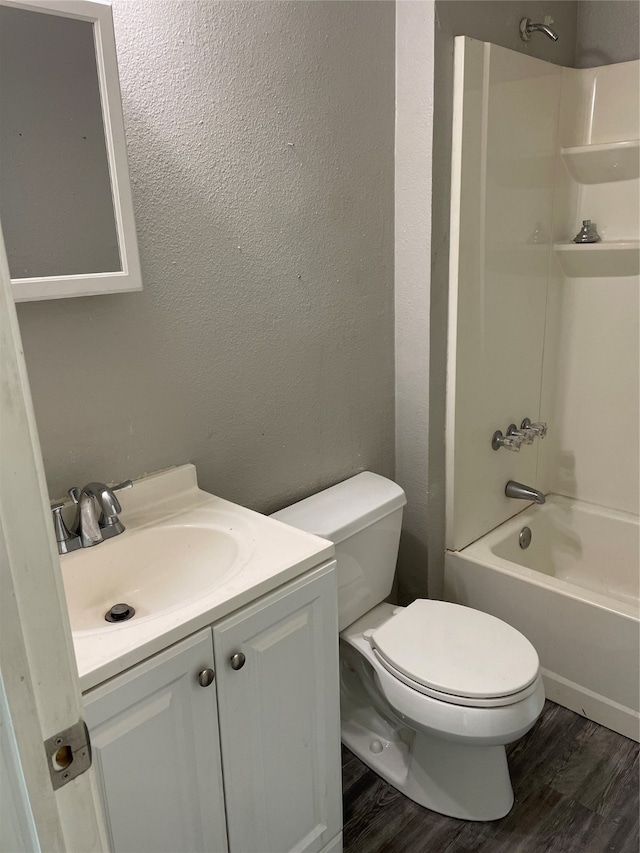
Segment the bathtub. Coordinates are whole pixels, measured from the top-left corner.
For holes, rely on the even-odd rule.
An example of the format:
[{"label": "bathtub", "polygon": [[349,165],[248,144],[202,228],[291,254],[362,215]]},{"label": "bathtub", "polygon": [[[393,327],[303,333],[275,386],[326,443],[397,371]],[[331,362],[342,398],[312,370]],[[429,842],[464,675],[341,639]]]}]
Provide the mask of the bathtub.
[{"label": "bathtub", "polygon": [[[640,565],[640,527],[638,517],[551,494],[543,506],[531,506],[459,552],[447,551],[445,559],[445,598],[492,614],[517,627],[534,645],[540,655],[547,698],[635,740],[640,740],[640,613],[639,609]],[[531,531],[531,543],[526,549],[519,545],[520,532],[527,526]]]}]

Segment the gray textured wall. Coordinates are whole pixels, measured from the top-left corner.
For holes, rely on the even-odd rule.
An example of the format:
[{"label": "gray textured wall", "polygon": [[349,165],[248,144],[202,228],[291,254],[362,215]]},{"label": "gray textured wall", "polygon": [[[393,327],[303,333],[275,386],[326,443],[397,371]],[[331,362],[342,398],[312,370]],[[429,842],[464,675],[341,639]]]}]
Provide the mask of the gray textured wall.
[{"label": "gray textured wall", "polygon": [[113,6],[134,199],[145,288],[141,293],[20,304],[19,317],[51,496],[93,479],[116,481],[189,461],[196,463],[202,487],[265,512],[365,468],[390,476],[394,474],[393,185],[394,103],[394,5],[386,2],[215,2],[211,0],[114,0]]},{"label": "gray textured wall", "polygon": [[578,4],[576,54],[576,67],[593,67],[638,59],[640,52],[640,3],[636,0],[581,0]]},{"label": "gray textured wall", "polygon": [[[453,81],[453,40],[455,35],[466,35],[561,64],[572,65],[574,60],[576,29],[576,3],[571,0],[509,0],[438,0],[435,5],[433,144],[430,317],[428,334],[430,339],[428,406],[406,410],[406,417],[413,420],[412,428],[403,427],[402,435],[423,435],[428,442],[427,461],[423,465],[428,471],[428,490],[423,511],[414,516],[404,532],[398,574],[398,598],[402,603],[427,594],[436,598],[442,595],[445,521],[445,471],[444,444],[449,235],[450,163]],[[555,44],[541,34],[526,43],[520,39],[518,25],[522,16],[541,21],[550,14],[561,39]],[[411,449],[398,447],[398,455],[411,453]],[[424,455],[421,449],[415,459],[422,460]]]}]

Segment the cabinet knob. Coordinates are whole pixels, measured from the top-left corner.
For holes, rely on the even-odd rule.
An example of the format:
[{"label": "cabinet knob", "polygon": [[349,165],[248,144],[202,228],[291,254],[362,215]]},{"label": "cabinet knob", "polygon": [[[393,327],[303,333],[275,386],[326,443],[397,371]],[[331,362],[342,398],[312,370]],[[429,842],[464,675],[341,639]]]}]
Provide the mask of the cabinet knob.
[{"label": "cabinet knob", "polygon": [[201,671],[198,676],[198,681],[200,686],[204,687],[208,687],[213,683],[215,675],[213,669],[208,668]]},{"label": "cabinet knob", "polygon": [[240,670],[244,665],[246,659],[244,653],[238,652],[231,656],[230,660],[231,666],[233,670]]}]

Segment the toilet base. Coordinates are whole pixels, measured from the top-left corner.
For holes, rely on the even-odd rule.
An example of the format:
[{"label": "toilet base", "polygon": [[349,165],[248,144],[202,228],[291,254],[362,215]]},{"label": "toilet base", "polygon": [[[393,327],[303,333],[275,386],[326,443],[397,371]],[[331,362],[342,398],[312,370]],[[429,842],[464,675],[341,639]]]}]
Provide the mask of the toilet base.
[{"label": "toilet base", "polygon": [[492,821],[503,817],[511,810],[514,799],[504,746],[474,747],[442,740],[426,734],[408,731],[397,732],[394,739],[380,737],[347,719],[342,726],[342,740],[346,747],[386,781],[410,799],[431,810],[455,818],[474,821]]},{"label": "toilet base", "polygon": [[504,817],[511,809],[514,799],[504,745],[476,745],[448,740],[403,725],[371,683],[361,670],[364,662],[347,651],[341,661],[341,730],[343,744],[375,772],[403,794],[424,807],[451,817],[474,821],[490,821]]}]

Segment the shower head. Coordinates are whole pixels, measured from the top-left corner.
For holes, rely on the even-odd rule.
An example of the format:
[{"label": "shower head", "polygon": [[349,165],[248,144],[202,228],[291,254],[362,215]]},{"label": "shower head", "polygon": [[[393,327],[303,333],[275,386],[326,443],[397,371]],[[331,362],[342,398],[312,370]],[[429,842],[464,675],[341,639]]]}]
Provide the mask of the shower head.
[{"label": "shower head", "polygon": [[542,32],[553,41],[558,41],[558,36],[555,31],[545,24],[538,23],[534,23],[528,18],[523,18],[520,22],[519,29],[522,40],[527,41],[531,40],[531,35],[535,32]]}]

